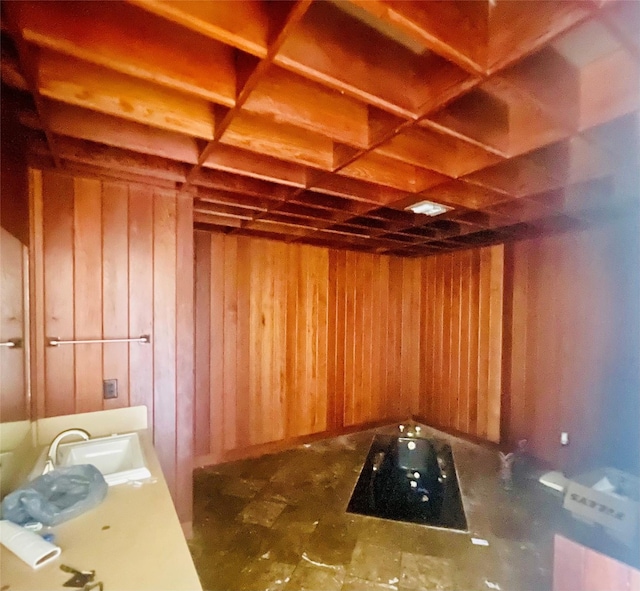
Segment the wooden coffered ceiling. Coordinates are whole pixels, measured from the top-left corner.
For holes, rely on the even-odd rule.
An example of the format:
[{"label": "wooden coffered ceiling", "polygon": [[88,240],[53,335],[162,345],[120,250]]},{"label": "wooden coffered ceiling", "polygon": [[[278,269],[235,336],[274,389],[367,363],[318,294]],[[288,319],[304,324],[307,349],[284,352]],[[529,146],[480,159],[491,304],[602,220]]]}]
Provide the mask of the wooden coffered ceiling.
[{"label": "wooden coffered ceiling", "polygon": [[[176,188],[193,196],[196,228],[383,253],[419,256],[581,226],[637,210],[638,201],[638,151],[640,91],[640,3],[634,1],[506,0],[396,2],[380,0],[270,2],[253,0],[231,1],[32,2],[2,2],[2,100],[11,102],[27,137],[32,165]],[[404,210],[422,199],[453,208],[435,219]]]}]

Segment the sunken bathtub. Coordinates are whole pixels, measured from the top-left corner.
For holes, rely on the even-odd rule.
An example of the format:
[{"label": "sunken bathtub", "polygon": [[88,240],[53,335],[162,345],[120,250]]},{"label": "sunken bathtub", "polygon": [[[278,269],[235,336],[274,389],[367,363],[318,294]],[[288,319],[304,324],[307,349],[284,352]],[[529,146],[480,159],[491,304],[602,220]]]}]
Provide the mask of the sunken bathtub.
[{"label": "sunken bathtub", "polygon": [[348,512],[454,530],[467,531],[467,524],[459,488],[451,446],[441,440],[424,438],[412,430],[404,436],[375,435],[347,509]]}]

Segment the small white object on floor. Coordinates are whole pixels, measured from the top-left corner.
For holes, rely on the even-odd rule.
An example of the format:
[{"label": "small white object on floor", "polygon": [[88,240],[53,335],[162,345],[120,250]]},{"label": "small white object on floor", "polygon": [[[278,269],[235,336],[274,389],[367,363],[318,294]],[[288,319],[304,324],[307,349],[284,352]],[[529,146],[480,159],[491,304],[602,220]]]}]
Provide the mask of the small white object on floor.
[{"label": "small white object on floor", "polygon": [[496,583],[491,582],[485,579],[485,585],[490,589],[497,590],[495,591],[499,591],[501,590],[500,586]]},{"label": "small white object on floor", "polygon": [[485,539],[472,537],[471,541],[474,545],[485,546],[489,546],[489,542]]},{"label": "small white object on floor", "polygon": [[551,471],[544,474],[539,478],[539,482],[544,485],[560,492],[564,492],[567,485],[568,480],[562,472],[556,471]]}]

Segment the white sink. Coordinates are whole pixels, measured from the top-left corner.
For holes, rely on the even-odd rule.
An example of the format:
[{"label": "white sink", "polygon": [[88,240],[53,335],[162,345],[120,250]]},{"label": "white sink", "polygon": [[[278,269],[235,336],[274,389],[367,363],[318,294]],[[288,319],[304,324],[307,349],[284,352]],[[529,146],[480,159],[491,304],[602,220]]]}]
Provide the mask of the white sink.
[{"label": "white sink", "polygon": [[[56,467],[60,467],[84,464],[92,464],[102,473],[108,485],[111,486],[131,481],[149,478],[151,474],[146,465],[138,434],[134,432],[120,435],[114,435],[77,442],[61,443],[58,447]],[[34,471],[36,476],[42,473],[42,469],[38,472],[39,461]],[[41,459],[46,459],[47,450],[45,450]]]}]

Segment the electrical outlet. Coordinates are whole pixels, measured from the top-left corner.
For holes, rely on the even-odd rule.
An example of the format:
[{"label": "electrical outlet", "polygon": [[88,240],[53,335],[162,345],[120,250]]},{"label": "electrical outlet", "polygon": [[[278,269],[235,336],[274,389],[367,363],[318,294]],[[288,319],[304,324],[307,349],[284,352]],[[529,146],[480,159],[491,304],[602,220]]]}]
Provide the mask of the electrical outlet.
[{"label": "electrical outlet", "polygon": [[114,399],[118,397],[118,390],[117,379],[104,379],[103,382],[103,399]]},{"label": "electrical outlet", "polygon": [[560,438],[560,442],[562,446],[565,446],[569,444],[569,436],[568,432],[561,432]]}]

